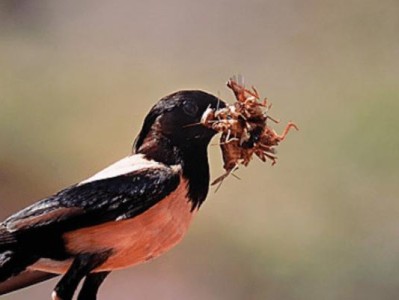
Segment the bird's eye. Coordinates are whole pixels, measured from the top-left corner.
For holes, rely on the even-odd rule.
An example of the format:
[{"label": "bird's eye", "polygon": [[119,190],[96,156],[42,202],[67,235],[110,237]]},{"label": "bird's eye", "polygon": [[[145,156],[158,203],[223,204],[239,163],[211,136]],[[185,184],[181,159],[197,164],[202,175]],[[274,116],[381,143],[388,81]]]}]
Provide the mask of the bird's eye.
[{"label": "bird's eye", "polygon": [[183,110],[187,115],[191,116],[195,116],[199,109],[197,105],[191,102],[184,102],[183,105]]}]

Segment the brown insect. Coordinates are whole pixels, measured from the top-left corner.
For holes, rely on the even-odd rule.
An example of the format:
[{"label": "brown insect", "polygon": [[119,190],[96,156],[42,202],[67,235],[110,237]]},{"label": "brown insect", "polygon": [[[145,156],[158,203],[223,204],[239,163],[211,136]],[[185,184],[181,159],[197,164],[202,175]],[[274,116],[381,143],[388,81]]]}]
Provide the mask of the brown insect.
[{"label": "brown insect", "polygon": [[255,88],[248,89],[242,84],[238,84],[234,77],[227,82],[227,86],[233,91],[236,99],[235,103],[223,109],[214,111],[211,108],[201,121],[201,123],[212,128],[217,131],[222,133],[220,144],[223,157],[225,173],[214,181],[212,185],[222,182],[226,177],[234,172],[240,164],[247,166],[255,153],[264,162],[269,158],[272,162],[273,166],[276,162],[275,147],[285,138],[291,128],[299,129],[294,123],[289,122],[281,135],[277,134],[273,129],[267,126],[268,119],[278,124],[279,121],[268,115],[268,111],[272,106],[267,104],[267,98],[260,102],[260,96]]}]

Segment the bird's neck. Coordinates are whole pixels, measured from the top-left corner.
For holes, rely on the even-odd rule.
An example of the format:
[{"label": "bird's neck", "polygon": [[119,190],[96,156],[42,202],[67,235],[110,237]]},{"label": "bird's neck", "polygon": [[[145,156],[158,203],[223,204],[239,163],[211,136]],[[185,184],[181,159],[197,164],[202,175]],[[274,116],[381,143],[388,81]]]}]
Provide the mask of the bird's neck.
[{"label": "bird's neck", "polygon": [[165,136],[155,136],[151,135],[144,140],[141,146],[137,149],[136,153],[144,154],[146,158],[154,160],[170,166],[175,165],[182,165],[182,174],[188,183],[188,195],[193,205],[193,209],[198,209],[205,199],[209,189],[209,180],[210,180],[208,159],[207,154],[207,145],[187,143],[188,144],[180,147],[175,145]]}]

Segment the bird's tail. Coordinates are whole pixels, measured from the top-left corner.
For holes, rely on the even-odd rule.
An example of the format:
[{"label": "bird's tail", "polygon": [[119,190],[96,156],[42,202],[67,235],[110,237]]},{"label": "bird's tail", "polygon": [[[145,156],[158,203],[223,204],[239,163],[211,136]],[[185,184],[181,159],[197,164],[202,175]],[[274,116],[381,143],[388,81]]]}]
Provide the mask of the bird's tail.
[{"label": "bird's tail", "polygon": [[32,263],[32,260],[28,259],[15,250],[8,250],[0,253],[0,283],[12,277],[17,275],[26,269],[26,267]]},{"label": "bird's tail", "polygon": [[34,258],[30,256],[29,250],[23,249],[18,242],[14,234],[9,232],[5,227],[0,225],[0,282],[2,282],[13,276],[17,275],[21,272],[26,269],[27,266],[34,262]]},{"label": "bird's tail", "polygon": [[26,270],[28,266],[34,263],[37,259],[32,253],[31,249],[28,249],[19,242],[14,234],[9,232],[5,227],[0,224],[0,295],[8,293],[49,279],[58,275],[39,271]]}]

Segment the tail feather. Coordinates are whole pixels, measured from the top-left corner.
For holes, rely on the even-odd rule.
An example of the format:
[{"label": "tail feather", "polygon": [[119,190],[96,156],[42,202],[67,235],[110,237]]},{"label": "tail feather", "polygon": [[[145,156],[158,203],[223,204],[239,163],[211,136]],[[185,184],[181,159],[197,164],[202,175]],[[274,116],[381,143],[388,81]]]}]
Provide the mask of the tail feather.
[{"label": "tail feather", "polygon": [[3,282],[0,282],[0,295],[2,295],[21,289],[29,286],[35,284],[39,283],[52,278],[58,276],[57,274],[53,274],[39,271],[34,271],[26,270],[15,276]]},{"label": "tail feather", "polygon": [[37,260],[30,250],[23,246],[18,241],[14,233],[8,231],[4,225],[0,224],[0,295],[44,281],[58,275],[44,272],[26,270],[28,266],[32,264]]},{"label": "tail feather", "polygon": [[0,282],[2,282],[13,276],[17,275],[23,271],[31,264],[36,260],[32,255],[28,249],[20,249],[22,248],[15,235],[7,230],[5,226],[0,225]]},{"label": "tail feather", "polygon": [[25,257],[21,255],[16,251],[8,250],[0,254],[0,282],[2,282],[13,276],[17,275],[21,272],[25,270],[26,268],[30,263],[30,261],[25,258]]}]

